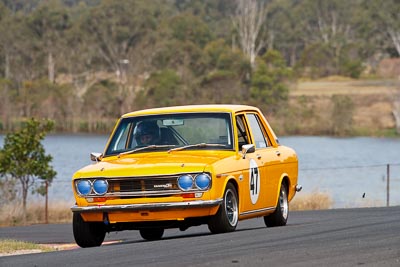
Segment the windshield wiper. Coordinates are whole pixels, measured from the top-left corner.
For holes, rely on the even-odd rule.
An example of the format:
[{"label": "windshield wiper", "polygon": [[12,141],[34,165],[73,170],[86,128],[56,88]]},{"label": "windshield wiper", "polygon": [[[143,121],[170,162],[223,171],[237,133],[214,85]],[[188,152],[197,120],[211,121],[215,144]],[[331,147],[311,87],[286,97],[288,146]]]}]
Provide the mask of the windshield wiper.
[{"label": "windshield wiper", "polygon": [[197,144],[188,145],[184,146],[175,148],[168,150],[168,154],[169,153],[173,151],[178,151],[183,150],[188,148],[197,147],[201,148],[210,147],[226,147],[226,145],[222,144],[213,144],[203,143],[199,143]]},{"label": "windshield wiper", "polygon": [[140,151],[148,149],[166,148],[171,147],[175,147],[175,145],[151,145],[143,147],[142,147],[131,150],[118,154],[118,157],[120,157],[124,155],[131,154]]}]

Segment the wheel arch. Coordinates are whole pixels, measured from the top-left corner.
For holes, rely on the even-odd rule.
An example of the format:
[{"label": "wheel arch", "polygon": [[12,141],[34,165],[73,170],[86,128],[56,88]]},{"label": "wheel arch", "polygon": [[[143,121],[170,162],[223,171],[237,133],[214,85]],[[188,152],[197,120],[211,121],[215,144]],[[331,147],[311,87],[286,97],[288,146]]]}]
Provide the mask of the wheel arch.
[{"label": "wheel arch", "polygon": [[296,188],[295,190],[296,184],[293,184],[292,178],[291,180],[290,177],[287,173],[283,173],[285,174],[282,174],[280,184],[285,184],[287,190],[288,196],[288,201],[290,202],[294,197],[296,193]]},{"label": "wheel arch", "polygon": [[276,193],[276,202],[277,204],[280,192],[281,185],[285,185],[285,186],[287,190],[288,196],[288,200],[290,201],[294,196],[290,189],[291,187],[291,182],[288,174],[287,173],[283,173],[280,178],[278,186],[278,189]]},{"label": "wheel arch", "polygon": [[229,177],[226,181],[224,187],[224,192],[226,188],[229,183],[232,183],[236,190],[236,192],[238,195],[238,201],[239,199],[239,185],[235,178],[233,177]]},{"label": "wheel arch", "polygon": [[240,205],[241,201],[240,203],[239,185],[238,181],[234,178],[236,177],[231,176],[226,179],[222,192],[222,196],[223,195],[225,191],[228,184],[231,183],[232,183],[235,189],[236,189],[238,205],[239,209],[240,209],[241,206]]}]

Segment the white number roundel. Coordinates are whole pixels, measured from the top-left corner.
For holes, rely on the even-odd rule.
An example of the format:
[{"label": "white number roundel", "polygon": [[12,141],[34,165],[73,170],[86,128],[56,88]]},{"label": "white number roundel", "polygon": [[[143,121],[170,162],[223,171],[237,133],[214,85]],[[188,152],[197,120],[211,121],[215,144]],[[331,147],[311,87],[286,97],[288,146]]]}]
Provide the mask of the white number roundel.
[{"label": "white number roundel", "polygon": [[254,159],[250,159],[249,179],[249,185],[251,201],[254,205],[257,201],[259,196],[260,188],[260,175],[258,166],[255,160]]}]

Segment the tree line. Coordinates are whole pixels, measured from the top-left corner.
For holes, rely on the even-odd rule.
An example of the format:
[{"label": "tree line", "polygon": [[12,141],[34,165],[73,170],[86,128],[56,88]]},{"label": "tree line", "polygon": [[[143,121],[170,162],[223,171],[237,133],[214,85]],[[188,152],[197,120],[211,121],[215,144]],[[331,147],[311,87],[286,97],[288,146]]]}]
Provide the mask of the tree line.
[{"label": "tree line", "polygon": [[339,75],[358,78],[367,68],[372,76],[380,59],[400,56],[400,0],[269,0],[202,0],[123,0],[0,0],[0,131],[10,131],[16,128],[24,118],[36,117],[54,120],[56,131],[75,132],[108,132],[120,114],[143,108],[172,105],[212,103],[236,103],[257,105],[270,114],[278,114],[279,109],[288,105],[288,84],[299,78],[316,78],[334,75]]}]

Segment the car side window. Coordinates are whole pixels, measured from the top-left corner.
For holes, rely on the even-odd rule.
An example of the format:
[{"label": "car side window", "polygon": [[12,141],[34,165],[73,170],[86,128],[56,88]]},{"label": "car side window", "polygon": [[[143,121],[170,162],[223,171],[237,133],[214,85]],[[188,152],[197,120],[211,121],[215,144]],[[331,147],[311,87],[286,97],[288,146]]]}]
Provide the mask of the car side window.
[{"label": "car side window", "polygon": [[266,132],[264,130],[263,132],[262,126],[257,115],[255,114],[246,114],[254,139],[254,143],[256,148],[264,148],[268,146],[268,137],[267,139],[264,133]]},{"label": "car side window", "polygon": [[118,132],[115,133],[113,140],[112,140],[108,149],[108,153],[111,151],[122,151],[127,149],[127,147],[130,147],[132,131],[132,124],[126,120],[122,120],[124,121],[121,121],[121,124],[118,129]]},{"label": "car side window", "polygon": [[250,143],[245,122],[244,115],[239,115],[237,116],[236,117],[236,123],[238,131],[238,140],[239,150],[241,150],[242,146]]}]

